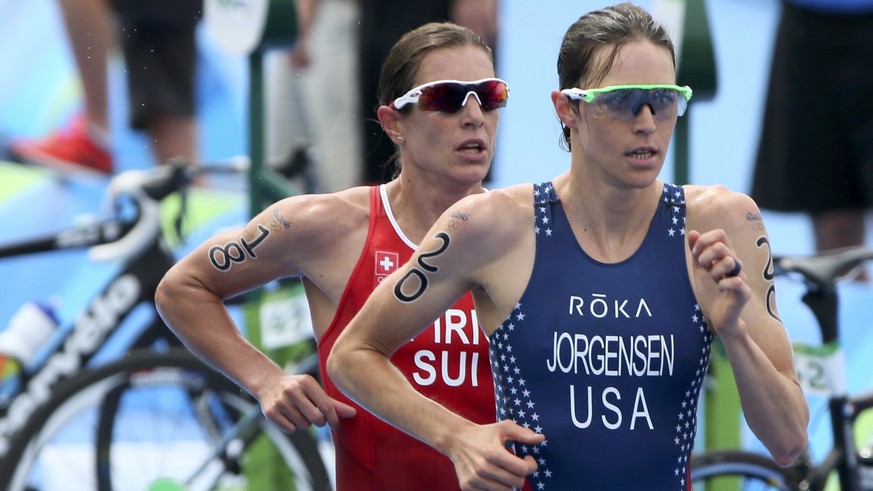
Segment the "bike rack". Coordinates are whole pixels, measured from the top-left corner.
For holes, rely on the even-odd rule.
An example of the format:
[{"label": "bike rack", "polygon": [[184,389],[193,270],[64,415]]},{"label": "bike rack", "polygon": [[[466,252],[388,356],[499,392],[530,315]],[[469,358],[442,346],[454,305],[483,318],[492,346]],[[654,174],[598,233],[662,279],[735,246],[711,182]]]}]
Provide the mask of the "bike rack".
[{"label": "bike rack", "polygon": [[[713,99],[717,91],[717,69],[711,32],[705,0],[655,0],[652,9],[653,13],[671,34],[677,53],[677,80],[680,85],[689,85],[694,91],[691,106],[695,103]],[[674,134],[674,142],[671,150],[674,157],[674,172],[673,183],[681,185],[689,182],[688,146],[689,142],[689,122],[692,111],[688,111],[683,118],[678,118]]]},{"label": "bike rack", "polygon": [[251,166],[249,170],[249,187],[250,215],[254,216],[267,205],[294,193],[293,189],[282,176],[266,165],[265,144],[265,109],[263,60],[265,53],[271,49],[291,46],[296,38],[298,29],[296,8],[294,0],[204,0],[204,21],[211,36],[219,47],[230,54],[247,56],[249,69],[248,104],[248,143]]},{"label": "bike rack", "polygon": [[[291,47],[297,37],[298,25],[295,0],[204,0],[204,21],[212,37],[220,48],[229,53],[247,57],[249,72],[248,99],[248,144],[250,163],[248,174],[249,196],[249,213],[252,218],[270,204],[297,192],[278,172],[266,166],[265,131],[264,57],[270,49]],[[261,323],[261,312],[270,293],[265,287],[249,293],[244,308],[248,339],[280,364],[298,357],[303,352],[311,351],[311,346],[299,343],[282,348],[268,350],[264,345],[264,335]],[[282,461],[276,454],[266,450],[257,452],[250,457],[269,464],[269,470],[249,477],[256,479],[269,481],[271,486],[290,487]],[[299,280],[291,282],[289,291],[301,299],[302,288]]]},{"label": "bike rack", "polygon": [[[741,448],[741,414],[740,403],[732,370],[720,341],[716,338],[712,352],[710,377],[716,388],[702,395],[704,406],[704,448]],[[683,36],[679,54],[678,81],[694,88],[694,101],[699,102],[713,99],[717,91],[717,69],[710,26],[704,0],[685,0],[686,7]],[[679,184],[690,182],[689,158],[690,119],[694,111],[690,111],[677,121],[674,137],[674,183]]]},{"label": "bike rack", "polygon": [[[690,85],[694,91],[691,107],[696,103],[713,99],[717,91],[717,69],[709,20],[705,0],[655,0],[652,10],[654,14],[670,33],[676,46],[678,67],[677,80],[680,85]],[[717,339],[713,345],[710,378],[716,389],[703,392],[701,398],[704,408],[704,426],[700,429],[704,435],[704,448],[739,448],[741,444],[740,437],[740,404],[732,372],[721,344]],[[674,133],[674,141],[671,150],[674,160],[674,173],[673,182],[678,185],[690,182],[689,161],[690,121],[693,111],[689,110],[683,117],[678,118]]]}]

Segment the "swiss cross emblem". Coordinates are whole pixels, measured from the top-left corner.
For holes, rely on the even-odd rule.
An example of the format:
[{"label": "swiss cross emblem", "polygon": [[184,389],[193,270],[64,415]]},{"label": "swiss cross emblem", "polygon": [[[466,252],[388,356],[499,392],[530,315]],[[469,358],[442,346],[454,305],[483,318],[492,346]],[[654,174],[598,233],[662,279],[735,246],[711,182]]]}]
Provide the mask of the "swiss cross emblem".
[{"label": "swiss cross emblem", "polygon": [[385,277],[398,269],[399,265],[399,254],[395,252],[376,251],[375,256],[375,274],[379,283]]}]

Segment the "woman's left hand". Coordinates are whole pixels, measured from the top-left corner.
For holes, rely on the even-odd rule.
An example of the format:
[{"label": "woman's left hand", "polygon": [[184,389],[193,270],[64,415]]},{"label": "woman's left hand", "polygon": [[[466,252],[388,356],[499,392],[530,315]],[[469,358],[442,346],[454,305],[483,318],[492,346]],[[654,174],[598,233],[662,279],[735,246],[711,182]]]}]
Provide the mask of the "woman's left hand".
[{"label": "woman's left hand", "polygon": [[692,256],[692,265],[695,291],[702,310],[710,323],[710,328],[719,333],[724,333],[724,329],[734,329],[739,323],[740,315],[751,296],[751,290],[746,282],[746,276],[742,266],[742,262],[731,245],[727,234],[721,229],[713,229],[702,234],[694,230],[688,231],[687,236]]}]

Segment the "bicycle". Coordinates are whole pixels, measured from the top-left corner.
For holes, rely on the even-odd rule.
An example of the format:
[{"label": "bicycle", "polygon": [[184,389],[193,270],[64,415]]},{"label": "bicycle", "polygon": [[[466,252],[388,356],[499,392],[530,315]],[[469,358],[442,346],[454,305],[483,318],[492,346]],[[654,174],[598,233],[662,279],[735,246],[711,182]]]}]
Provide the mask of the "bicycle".
[{"label": "bicycle", "polygon": [[725,490],[749,490],[818,491],[824,490],[833,472],[842,491],[873,491],[873,451],[869,448],[858,448],[853,429],[855,421],[862,412],[873,407],[873,391],[857,394],[848,394],[845,385],[845,372],[839,344],[838,297],[837,283],[873,257],[873,250],[865,247],[852,247],[809,256],[783,256],[774,258],[773,267],[775,275],[790,275],[799,277],[806,288],[801,298],[813,314],[821,334],[822,347],[798,359],[797,368],[801,384],[815,383],[819,389],[827,389],[827,404],[834,445],[820,462],[814,462],[808,451],[792,466],[780,467],[768,457],[751,452],[736,450],[712,450],[692,457],[691,472],[693,487],[696,491]]},{"label": "bicycle", "polygon": [[[250,463],[248,448],[272,444],[280,456],[296,489],[330,489],[329,477],[312,433],[304,431],[286,434],[266,422],[256,401],[190,354],[154,312],[153,295],[158,282],[175,260],[163,236],[158,208],[162,199],[186,188],[202,172],[241,171],[240,162],[227,166],[168,164],[147,172],[134,171],[114,177],[108,189],[114,201],[123,201],[132,217],[114,218],[65,230],[47,237],[0,247],[0,258],[75,248],[89,247],[93,258],[121,260],[122,266],[106,287],[90,302],[79,321],[59,330],[63,335],[50,346],[48,355],[26,369],[18,385],[9,389],[0,406],[0,490],[22,490],[59,489],[50,479],[61,464],[74,468],[74,490],[90,487],[104,491],[130,488],[133,477],[131,470],[118,468],[120,461],[135,462],[138,472],[145,469],[145,456],[157,456],[160,462],[176,464],[173,469],[155,469],[152,475],[137,474],[136,490],[211,489],[220,484],[227,488]],[[129,354],[121,359],[82,371],[140,304],[151,308],[152,322],[132,339]],[[142,417],[145,410],[152,411],[145,422],[172,425],[173,432],[142,434]],[[297,369],[318,375],[314,354]],[[147,440],[152,447],[150,455],[134,444]],[[180,444],[185,458],[167,459]],[[166,445],[155,446],[153,441],[162,436],[173,437]],[[129,449],[139,449],[133,461]],[[57,458],[64,449],[73,451]],[[246,475],[257,475],[257,471],[247,470]],[[129,429],[140,430],[131,437]]]}]

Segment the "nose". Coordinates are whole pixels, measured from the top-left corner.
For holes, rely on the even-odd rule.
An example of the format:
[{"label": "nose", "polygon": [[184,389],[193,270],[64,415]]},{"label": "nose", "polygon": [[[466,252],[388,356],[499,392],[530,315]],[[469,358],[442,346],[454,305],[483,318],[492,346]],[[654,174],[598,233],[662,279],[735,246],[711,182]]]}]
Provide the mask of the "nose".
[{"label": "nose", "polygon": [[656,127],[655,120],[655,110],[648,104],[643,104],[638,109],[633,120],[634,124],[634,129],[637,131],[641,131],[645,133],[650,133],[654,132]]},{"label": "nose", "polygon": [[637,117],[642,111],[644,107],[648,108],[650,113],[654,116],[656,112],[654,108],[651,104],[647,102],[643,102],[643,103],[636,107],[636,108],[633,113]]},{"label": "nose", "polygon": [[462,107],[465,107],[467,104],[471,95],[475,98],[480,108],[482,104],[481,100],[478,95],[475,91],[469,91],[465,96],[465,97],[462,103]]},{"label": "nose", "polygon": [[[463,116],[462,121],[464,125],[471,124],[477,126],[484,124],[484,113],[481,107],[481,101],[478,95],[473,91],[469,91],[466,96],[462,104],[461,112]],[[475,98],[476,104],[468,104],[471,95]]]}]

